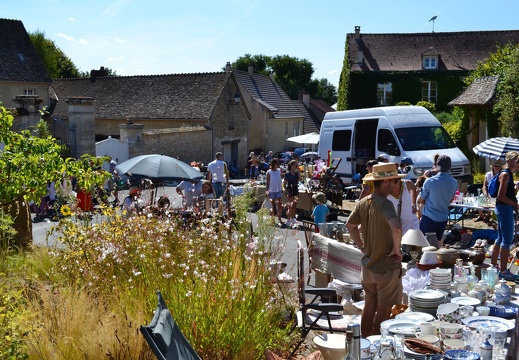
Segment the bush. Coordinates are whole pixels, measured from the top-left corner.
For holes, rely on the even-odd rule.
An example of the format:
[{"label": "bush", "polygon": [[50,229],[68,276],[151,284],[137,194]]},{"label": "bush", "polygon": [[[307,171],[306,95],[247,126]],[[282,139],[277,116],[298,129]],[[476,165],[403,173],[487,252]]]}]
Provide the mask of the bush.
[{"label": "bush", "polygon": [[42,264],[31,274],[39,280],[28,295],[31,311],[40,327],[28,334],[27,341],[30,357],[70,359],[74,358],[95,359],[106,357],[121,359],[151,359],[151,353],[138,331],[138,325],[149,323],[156,305],[155,291],[160,290],[177,323],[200,356],[205,359],[255,359],[263,357],[263,349],[286,342],[288,329],[282,319],[287,310],[293,313],[296,291],[285,300],[270,280],[270,262],[279,251],[275,244],[271,217],[263,210],[258,211],[259,225],[253,243],[249,243],[250,225],[241,211],[249,207],[238,204],[234,222],[217,217],[205,218],[194,216],[190,221],[172,214],[164,219],[158,219],[150,214],[140,214],[127,219],[108,209],[104,209],[103,222],[95,224],[72,217],[61,220],[56,230],[63,234],[60,239],[66,247],[49,251],[38,249],[33,253],[31,265]]}]

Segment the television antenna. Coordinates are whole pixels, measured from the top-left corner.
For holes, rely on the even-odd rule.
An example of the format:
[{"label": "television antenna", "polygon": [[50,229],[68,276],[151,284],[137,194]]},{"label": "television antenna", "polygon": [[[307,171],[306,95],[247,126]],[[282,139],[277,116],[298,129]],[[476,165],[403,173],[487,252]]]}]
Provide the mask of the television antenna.
[{"label": "television antenna", "polygon": [[432,20],[433,24],[433,31],[432,31],[434,34],[434,23],[437,18],[437,16],[433,16],[429,21],[430,23]]}]

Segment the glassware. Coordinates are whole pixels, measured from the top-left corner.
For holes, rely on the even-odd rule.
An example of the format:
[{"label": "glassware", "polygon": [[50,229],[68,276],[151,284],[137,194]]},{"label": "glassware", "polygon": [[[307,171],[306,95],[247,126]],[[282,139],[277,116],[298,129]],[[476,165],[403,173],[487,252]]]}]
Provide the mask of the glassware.
[{"label": "glassware", "polygon": [[349,331],[346,331],[345,350],[345,354],[343,358],[343,360],[354,360],[352,352],[353,348],[353,333],[351,330],[347,330]]},{"label": "glassware", "polygon": [[504,359],[504,348],[506,341],[505,334],[504,336],[503,332],[498,332],[494,331],[492,336],[493,338],[492,359],[493,360],[499,360]]}]

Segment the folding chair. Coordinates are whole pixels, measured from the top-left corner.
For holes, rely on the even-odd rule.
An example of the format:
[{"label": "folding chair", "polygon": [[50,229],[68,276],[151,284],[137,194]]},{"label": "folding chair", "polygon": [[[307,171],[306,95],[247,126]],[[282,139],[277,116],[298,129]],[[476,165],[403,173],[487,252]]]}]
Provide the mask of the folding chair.
[{"label": "folding chair", "polygon": [[344,188],[344,193],[343,198],[348,199],[350,195],[350,191],[352,191],[351,200],[355,200],[356,194],[357,189],[360,189],[362,184],[361,181],[362,178],[360,173],[356,173],[353,177],[351,182],[350,185]]},{"label": "folding chair", "polygon": [[[293,356],[308,334],[312,330],[319,330],[331,332],[345,332],[347,327],[347,322],[341,314],[344,308],[341,304],[333,303],[329,302],[329,298],[336,295],[336,290],[328,288],[315,288],[305,289],[304,250],[300,240],[298,240],[297,257],[298,292],[300,309],[297,314],[297,323],[294,324],[292,331],[296,326],[300,327],[302,332],[300,340],[288,358]],[[306,295],[310,295],[314,297],[308,304],[306,301]],[[319,321],[324,315],[326,322]],[[340,323],[337,327],[331,322]],[[316,302],[319,298],[322,302]]]},{"label": "folding chair", "polygon": [[310,254],[310,250],[312,245],[312,235],[316,232],[317,224],[311,221],[305,220],[302,221],[302,222],[306,243],[306,244],[308,251],[309,267],[307,285],[309,285],[311,277],[311,268],[312,262]]},{"label": "folding chair", "polygon": [[161,293],[157,290],[158,306],[151,323],[147,326],[141,325],[140,330],[158,360],[200,360],[200,358],[191,346],[183,334],[173,318],[162,297]]}]

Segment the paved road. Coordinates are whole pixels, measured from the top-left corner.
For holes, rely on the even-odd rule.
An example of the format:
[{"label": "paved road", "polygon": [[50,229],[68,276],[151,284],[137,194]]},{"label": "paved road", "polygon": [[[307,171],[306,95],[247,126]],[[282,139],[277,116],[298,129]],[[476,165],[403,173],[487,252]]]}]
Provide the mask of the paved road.
[{"label": "paved road", "polygon": [[[287,263],[287,271],[294,279],[297,277],[296,264],[297,241],[300,240],[306,248],[304,233],[302,230],[298,230],[281,228],[276,228],[276,232],[275,237],[279,247],[283,249],[279,261]],[[55,235],[47,237],[48,232],[58,223],[46,219],[44,221],[33,223],[33,242],[37,245],[60,246]],[[169,196],[173,208],[181,208],[181,199],[174,187],[161,187],[156,191],[159,196],[165,193]],[[257,225],[257,215],[253,213],[248,214],[255,228]],[[120,192],[119,197],[121,201],[125,198],[127,192]],[[149,199],[150,194],[143,192],[143,199]],[[97,216],[94,215],[93,221],[99,221]]]}]

